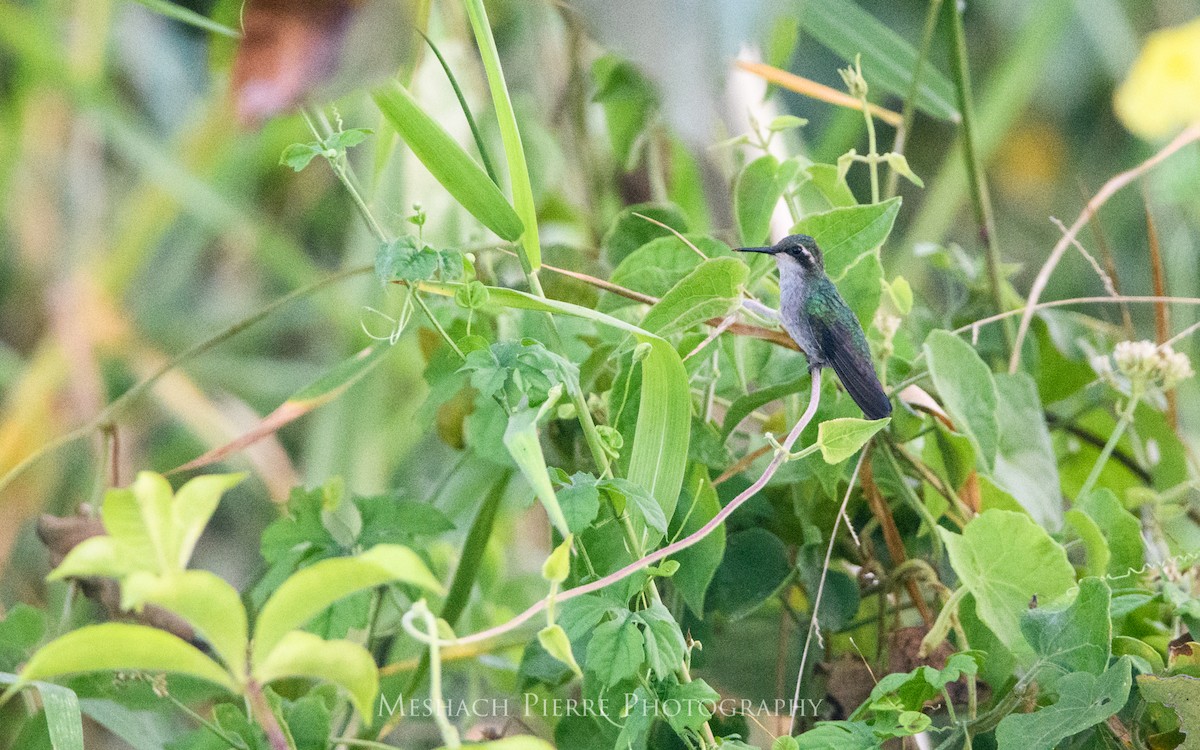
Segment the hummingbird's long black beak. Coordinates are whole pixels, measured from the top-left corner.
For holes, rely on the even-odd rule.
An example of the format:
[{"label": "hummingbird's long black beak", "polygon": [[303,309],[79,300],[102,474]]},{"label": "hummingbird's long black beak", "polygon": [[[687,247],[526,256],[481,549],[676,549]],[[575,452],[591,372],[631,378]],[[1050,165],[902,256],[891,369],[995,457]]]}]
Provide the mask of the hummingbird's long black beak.
[{"label": "hummingbird's long black beak", "polygon": [[774,254],[775,251],[774,247],[767,246],[765,247],[754,247],[734,248],[735,251],[740,252],[750,252],[768,254]]}]

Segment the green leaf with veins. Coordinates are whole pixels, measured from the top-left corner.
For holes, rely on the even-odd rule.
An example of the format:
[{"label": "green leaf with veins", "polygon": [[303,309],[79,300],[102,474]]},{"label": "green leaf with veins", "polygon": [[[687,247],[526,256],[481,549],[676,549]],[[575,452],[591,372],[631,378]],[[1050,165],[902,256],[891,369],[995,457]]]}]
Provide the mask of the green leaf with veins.
[{"label": "green leaf with veins", "polygon": [[1031,713],[1011,714],[1002,719],[996,730],[997,750],[1054,750],[1064,740],[1080,733],[1104,721],[1118,712],[1126,703],[1131,687],[1131,663],[1128,657],[1122,657],[1100,675],[1084,672],[1064,675],[1057,683],[1058,698],[1055,703]]},{"label": "green leaf with veins", "polygon": [[587,649],[586,668],[588,675],[599,681],[602,686],[608,687],[635,676],[645,660],[645,638],[632,614],[627,611],[617,617],[596,627]]},{"label": "green leaf with veins", "polygon": [[939,527],[938,531],[944,539],[951,564],[962,584],[974,595],[977,614],[1006,647],[1026,661],[1033,656],[1033,650],[1021,634],[1019,623],[1034,597],[1045,607],[1070,589],[1075,580],[1074,571],[1064,549],[1026,515],[1011,511],[989,510],[976,517],[958,534]]}]

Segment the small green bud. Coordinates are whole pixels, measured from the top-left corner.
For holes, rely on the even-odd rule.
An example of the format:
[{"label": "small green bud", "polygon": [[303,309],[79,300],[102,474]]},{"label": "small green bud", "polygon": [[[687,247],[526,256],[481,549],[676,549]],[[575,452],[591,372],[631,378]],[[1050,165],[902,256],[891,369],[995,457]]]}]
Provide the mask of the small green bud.
[{"label": "small green bud", "polygon": [[549,556],[544,563],[542,570],[543,578],[553,583],[562,583],[567,577],[570,570],[570,551],[574,535],[568,535],[564,540]]}]

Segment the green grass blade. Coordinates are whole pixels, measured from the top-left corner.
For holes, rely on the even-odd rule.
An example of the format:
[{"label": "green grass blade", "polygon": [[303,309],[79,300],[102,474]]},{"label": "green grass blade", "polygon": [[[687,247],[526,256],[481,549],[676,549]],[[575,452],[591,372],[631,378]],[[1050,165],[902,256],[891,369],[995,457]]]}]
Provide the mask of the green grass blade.
[{"label": "green grass blade", "polygon": [[449,134],[446,130],[426,113],[407,90],[397,82],[374,92],[374,100],[385,117],[429,171],[463,207],[488,228],[505,240],[514,241],[521,237],[523,230],[522,221],[496,185],[483,170]]},{"label": "green grass blade", "polygon": [[[821,0],[805,4],[801,18],[801,26],[822,44],[850,63],[861,53],[864,75],[870,84],[900,96],[905,96],[910,89],[918,55],[913,46],[871,15],[849,0]],[[954,104],[955,92],[951,81],[927,63],[924,68],[916,99],[917,107],[928,114],[943,120],[958,121],[959,113]]]},{"label": "green grass blade", "polygon": [[524,150],[511,100],[508,91],[495,42],[482,0],[465,0],[465,4],[482,58],[497,115],[508,166],[514,206],[525,228],[521,246],[521,261],[527,273],[534,273],[540,268],[541,258],[536,209]]},{"label": "green grass blade", "polygon": [[456,96],[470,129],[485,170],[494,183],[499,184],[499,180],[495,169],[476,121],[453,71],[433,41],[424,32],[418,31],[425,40],[441,66]]},{"label": "green grass blade", "polygon": [[160,14],[198,28],[235,39],[240,38],[242,33],[232,28],[216,22],[196,12],[167,0],[135,0],[140,4]]},{"label": "green grass blade", "polygon": [[[55,750],[84,750],[81,713],[78,697],[71,689],[50,683],[37,681],[30,683],[39,693],[45,714],[51,747]],[[0,677],[0,684],[15,685],[20,681],[17,675],[2,673]]]}]

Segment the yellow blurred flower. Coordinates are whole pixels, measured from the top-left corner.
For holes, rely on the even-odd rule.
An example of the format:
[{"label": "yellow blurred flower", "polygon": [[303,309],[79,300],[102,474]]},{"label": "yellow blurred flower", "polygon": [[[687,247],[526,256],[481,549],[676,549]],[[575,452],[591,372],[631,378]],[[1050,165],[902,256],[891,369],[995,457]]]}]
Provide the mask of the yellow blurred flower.
[{"label": "yellow blurred flower", "polygon": [[1161,30],[1149,35],[1143,48],[1126,79],[1116,92],[1114,104],[1117,116],[1130,131],[1146,139],[1154,139],[1171,135],[1189,124],[1200,121],[1200,18],[1186,24]]}]

